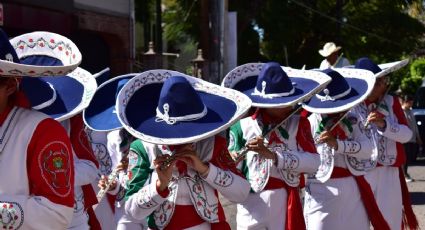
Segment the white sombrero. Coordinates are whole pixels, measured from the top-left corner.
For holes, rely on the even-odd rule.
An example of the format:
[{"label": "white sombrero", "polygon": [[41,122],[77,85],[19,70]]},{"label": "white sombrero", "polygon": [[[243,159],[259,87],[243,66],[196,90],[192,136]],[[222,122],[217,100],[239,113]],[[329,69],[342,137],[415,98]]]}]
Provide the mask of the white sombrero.
[{"label": "white sombrero", "polygon": [[[34,32],[21,35],[14,38],[9,41],[16,53],[17,57],[21,60],[20,62],[13,58],[14,54],[8,53],[9,55],[6,54],[4,59],[0,60],[0,74],[4,76],[10,76],[14,77],[19,76],[49,76],[64,75],[74,70],[80,64],[82,59],[80,51],[72,41],[65,37],[58,34],[47,32]],[[61,65],[56,66],[40,65],[37,62],[31,65],[22,63],[23,59],[31,58],[36,56],[45,56],[57,59],[61,62]]]}]

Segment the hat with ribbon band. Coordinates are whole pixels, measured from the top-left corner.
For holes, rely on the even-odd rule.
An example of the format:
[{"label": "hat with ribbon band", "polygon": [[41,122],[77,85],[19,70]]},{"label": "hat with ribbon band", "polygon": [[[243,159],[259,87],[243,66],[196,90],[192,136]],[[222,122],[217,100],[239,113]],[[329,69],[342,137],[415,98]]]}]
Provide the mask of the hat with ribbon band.
[{"label": "hat with ribbon band", "polygon": [[134,136],[150,143],[171,145],[195,142],[217,134],[229,127],[246,113],[252,104],[249,98],[239,92],[216,85],[175,71],[165,70],[152,70],[141,73],[130,80],[119,92],[117,100],[117,105],[118,118],[126,130]]},{"label": "hat with ribbon band", "polygon": [[122,126],[118,119],[116,109],[115,110],[116,100],[119,92],[122,88],[130,79],[139,74],[135,73],[130,74],[122,75],[106,81],[99,86],[96,91],[89,105],[83,112],[83,118],[86,125],[91,129],[97,131],[109,131],[121,128]]},{"label": "hat with ribbon band", "polygon": [[364,57],[358,59],[353,67],[359,69],[363,69],[368,70],[374,73],[376,78],[379,78],[388,74],[396,71],[408,64],[409,60],[410,59],[406,59],[399,61],[388,63],[378,65],[376,64],[370,59],[366,57]]},{"label": "hat with ribbon band", "polygon": [[[15,37],[9,41],[7,36],[3,30],[0,30],[0,75],[5,76],[17,77],[18,76],[32,76],[30,77],[64,75],[74,70],[81,62],[81,53],[75,44],[67,38],[58,34],[46,32],[37,32],[29,33]],[[63,64],[59,65],[40,65],[36,62],[32,63],[24,63],[18,60],[28,57],[26,56],[44,56],[53,58],[58,60]]]},{"label": "hat with ribbon band", "polygon": [[281,67],[277,62],[270,62],[268,63],[249,63],[237,67],[228,73],[224,78],[222,82],[222,86],[240,91],[249,97],[252,101],[252,106],[263,108],[275,108],[291,106],[306,100],[312,95],[320,91],[331,80],[328,76],[320,72],[307,70],[298,70],[287,67]]},{"label": "hat with ribbon band", "polygon": [[328,69],[320,71],[331,77],[331,82],[320,92],[311,98],[309,102],[306,103],[302,106],[308,111],[314,113],[326,114],[342,112],[347,110],[365,100],[372,90],[375,82],[375,79],[372,72],[366,70],[346,68],[336,68],[332,69]]}]

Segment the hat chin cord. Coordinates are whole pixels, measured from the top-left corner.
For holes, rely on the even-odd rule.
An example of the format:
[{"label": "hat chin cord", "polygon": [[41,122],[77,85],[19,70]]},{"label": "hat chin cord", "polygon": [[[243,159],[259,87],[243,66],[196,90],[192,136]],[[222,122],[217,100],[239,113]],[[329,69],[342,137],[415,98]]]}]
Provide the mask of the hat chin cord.
[{"label": "hat chin cord", "polygon": [[324,89],[323,91],[325,94],[325,96],[324,96],[317,94],[316,93],[316,97],[320,99],[322,102],[325,101],[334,101],[343,97],[347,95],[351,92],[351,87],[350,87],[345,91],[340,94],[336,95],[333,96],[333,97],[328,94],[330,93],[328,89]]},{"label": "hat chin cord", "polygon": [[190,121],[197,120],[203,117],[207,114],[207,109],[205,105],[203,105],[203,110],[201,113],[185,115],[186,116],[175,117],[171,117],[170,118],[169,113],[170,110],[168,102],[163,105],[163,109],[164,113],[161,112],[157,106],[156,111],[156,117],[155,122],[160,122],[165,121],[167,124],[172,125],[178,122],[183,121]]}]

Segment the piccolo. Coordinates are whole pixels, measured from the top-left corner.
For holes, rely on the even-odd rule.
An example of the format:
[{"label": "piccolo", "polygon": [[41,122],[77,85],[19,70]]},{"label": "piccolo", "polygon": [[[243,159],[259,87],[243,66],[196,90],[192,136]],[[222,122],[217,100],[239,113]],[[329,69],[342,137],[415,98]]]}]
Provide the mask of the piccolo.
[{"label": "piccolo", "polygon": [[[337,127],[340,122],[348,115],[349,111],[347,111],[328,129],[326,130],[330,132]],[[320,133],[319,135],[314,138],[314,143],[316,144],[320,144],[319,140],[321,135]]]},{"label": "piccolo", "polygon": [[[375,103],[375,104],[372,109],[372,111],[376,109],[380,106],[384,99],[385,95],[389,92],[389,87],[384,94],[383,94],[378,103]],[[364,124],[363,128],[366,129],[367,129],[367,128],[370,124],[371,123],[367,120],[366,121]],[[366,118],[367,119],[368,115]]]},{"label": "piccolo", "polygon": [[164,160],[160,167],[161,170],[164,170],[170,166],[172,162],[176,159],[176,155],[175,155],[173,150],[173,154],[169,156],[166,160]]},{"label": "piccolo", "polygon": [[[113,169],[111,173],[107,176],[106,184],[105,188],[99,190],[96,196],[99,204],[100,202],[108,191],[112,184],[117,178],[121,169],[117,165],[117,167]],[[125,155],[124,153],[120,162],[121,164],[126,157],[127,159],[128,153],[128,151],[124,151],[127,153]]]},{"label": "piccolo", "polygon": [[[261,136],[265,137],[267,136],[277,129],[283,124],[293,115],[297,113],[302,107],[300,104],[299,107],[298,107],[291,112],[285,119],[271,129],[269,130],[263,135]],[[248,147],[246,145],[240,149],[237,155],[234,159],[235,163],[237,164],[244,159],[249,151]]]},{"label": "piccolo", "polygon": [[116,179],[118,177],[118,173],[119,171],[118,167],[116,168],[114,168],[112,172],[108,175],[105,188],[99,190],[99,191],[96,196],[99,203],[101,203],[100,202],[108,191],[112,184]]}]

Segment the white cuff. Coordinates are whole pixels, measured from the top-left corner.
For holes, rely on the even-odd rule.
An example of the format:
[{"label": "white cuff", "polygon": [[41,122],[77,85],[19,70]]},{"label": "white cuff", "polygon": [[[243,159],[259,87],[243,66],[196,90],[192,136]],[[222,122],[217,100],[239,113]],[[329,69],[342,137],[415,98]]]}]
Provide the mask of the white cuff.
[{"label": "white cuff", "polygon": [[137,196],[137,205],[139,208],[146,209],[150,209],[159,205],[165,201],[166,199],[161,196],[157,191],[156,184],[156,180],[144,187],[142,189],[138,191]]}]

